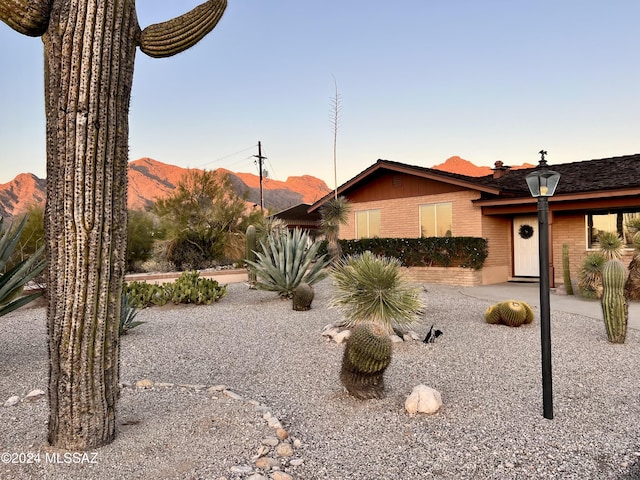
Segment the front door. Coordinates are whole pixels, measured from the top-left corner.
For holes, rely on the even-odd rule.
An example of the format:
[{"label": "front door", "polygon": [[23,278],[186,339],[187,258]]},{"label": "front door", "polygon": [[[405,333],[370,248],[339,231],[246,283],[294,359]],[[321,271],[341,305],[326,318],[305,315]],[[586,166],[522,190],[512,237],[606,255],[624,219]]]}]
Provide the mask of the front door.
[{"label": "front door", "polygon": [[539,277],[539,253],[538,220],[536,216],[528,217],[514,217],[513,222],[514,256],[514,277]]}]

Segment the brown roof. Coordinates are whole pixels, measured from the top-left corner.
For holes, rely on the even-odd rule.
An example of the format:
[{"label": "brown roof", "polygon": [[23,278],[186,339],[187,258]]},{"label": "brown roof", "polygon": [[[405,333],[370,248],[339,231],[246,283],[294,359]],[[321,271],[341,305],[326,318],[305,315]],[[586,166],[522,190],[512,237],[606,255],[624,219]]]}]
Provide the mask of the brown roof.
[{"label": "brown roof", "polygon": [[[589,193],[617,190],[640,189],[640,154],[630,155],[560,164],[549,163],[545,168],[559,172],[561,176],[555,195]],[[525,177],[537,168],[520,169],[510,170],[500,178],[495,178],[491,175],[480,177],[474,177],[442,171],[430,168],[405,164],[388,160],[378,160],[377,162],[338,188],[338,193],[343,194],[356,187],[364,178],[374,174],[380,170],[403,172],[449,183],[480,191],[485,199],[530,197]],[[315,203],[309,209],[309,213],[317,209],[334,194],[332,192]]]}]

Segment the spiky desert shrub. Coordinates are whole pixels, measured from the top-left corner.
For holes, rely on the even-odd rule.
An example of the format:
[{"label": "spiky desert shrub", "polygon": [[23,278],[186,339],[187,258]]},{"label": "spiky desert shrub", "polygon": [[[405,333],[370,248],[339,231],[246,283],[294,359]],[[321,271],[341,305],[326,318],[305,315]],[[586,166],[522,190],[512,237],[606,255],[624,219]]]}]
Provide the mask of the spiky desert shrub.
[{"label": "spiky desert shrub", "polygon": [[128,331],[144,323],[146,323],[142,321],[136,321],[134,320],[138,313],[138,308],[130,303],[130,296],[124,291],[121,298],[121,310],[119,327],[119,331],[120,335],[126,335]]},{"label": "spiky desert shrub", "polygon": [[46,263],[44,256],[44,246],[39,247],[30,257],[20,261],[9,267],[8,263],[17,245],[28,218],[26,215],[14,230],[7,230],[4,225],[3,218],[0,216],[0,316],[5,315],[27,304],[43,294],[42,290],[28,295],[22,295],[24,286],[44,270]]},{"label": "spiky desert shrub", "polygon": [[585,256],[579,273],[578,289],[580,296],[587,298],[601,298],[602,294],[602,269],[606,261],[605,256],[599,252],[591,252]]},{"label": "spiky desert shrub", "polygon": [[608,260],[615,259],[620,259],[622,255],[622,251],[624,246],[623,241],[616,232],[603,231],[599,233],[598,237],[600,253]]},{"label": "spiky desert shrub", "polygon": [[419,319],[424,306],[420,296],[420,290],[403,277],[400,262],[395,258],[377,256],[369,252],[347,257],[331,268],[335,291],[330,304],[341,311],[345,317],[344,325],[350,327],[362,322],[373,322],[381,324],[388,333],[392,333],[395,327],[408,326]]},{"label": "spiky desert shrub", "polygon": [[324,269],[329,265],[329,260],[324,255],[316,259],[316,254],[319,246],[319,242],[311,242],[306,231],[297,229],[281,234],[269,234],[265,241],[261,243],[261,251],[256,252],[256,261],[246,261],[250,269],[256,274],[257,280],[255,285],[257,289],[277,292],[281,297],[292,298],[294,289],[302,282],[313,285],[326,277],[328,272]]}]

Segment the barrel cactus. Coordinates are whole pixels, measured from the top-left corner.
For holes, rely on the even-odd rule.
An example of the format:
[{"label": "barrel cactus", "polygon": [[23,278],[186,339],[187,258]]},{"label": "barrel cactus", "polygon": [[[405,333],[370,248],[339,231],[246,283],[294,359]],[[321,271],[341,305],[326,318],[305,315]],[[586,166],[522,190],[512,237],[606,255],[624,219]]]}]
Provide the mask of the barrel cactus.
[{"label": "barrel cactus", "polygon": [[384,373],[391,360],[392,343],[385,327],[377,323],[361,323],[356,326],[347,342],[344,352],[340,377],[342,383],[348,393],[359,399],[381,398],[384,394]]},{"label": "barrel cactus", "polygon": [[614,259],[606,262],[602,271],[603,293],[601,300],[603,315],[607,334],[609,342],[614,343],[625,343],[628,320],[628,305],[627,300],[624,294],[624,286],[626,278],[626,268],[622,262]]},{"label": "barrel cactus", "polygon": [[487,323],[492,324],[503,324],[514,327],[518,327],[524,324],[532,323],[534,319],[534,312],[531,306],[525,302],[514,300],[508,300],[491,306],[486,310],[484,316]]},{"label": "barrel cactus", "polygon": [[[255,262],[256,258],[256,250],[257,246],[256,233],[256,229],[254,225],[249,225],[246,230],[245,239],[245,260],[249,262]],[[250,289],[256,289],[257,276],[256,275],[255,270],[248,268],[248,281]]]},{"label": "barrel cactus", "polygon": [[307,283],[302,282],[293,290],[292,304],[293,310],[298,311],[305,311],[311,309],[311,304],[314,298],[315,293],[313,287]]}]

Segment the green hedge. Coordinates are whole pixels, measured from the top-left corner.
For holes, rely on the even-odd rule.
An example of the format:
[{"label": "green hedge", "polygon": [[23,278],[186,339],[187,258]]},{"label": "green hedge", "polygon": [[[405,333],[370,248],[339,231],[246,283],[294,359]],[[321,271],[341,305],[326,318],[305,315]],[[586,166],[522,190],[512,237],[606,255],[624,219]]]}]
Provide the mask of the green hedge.
[{"label": "green hedge", "polygon": [[[339,240],[344,255],[360,254],[367,250],[377,255],[398,258],[403,265],[409,267],[420,267],[429,266],[470,268],[477,270],[482,268],[488,254],[488,243],[486,239],[473,237],[425,237],[421,238],[370,238],[358,240]],[[326,253],[327,247],[325,240],[318,251],[318,255]]]}]

